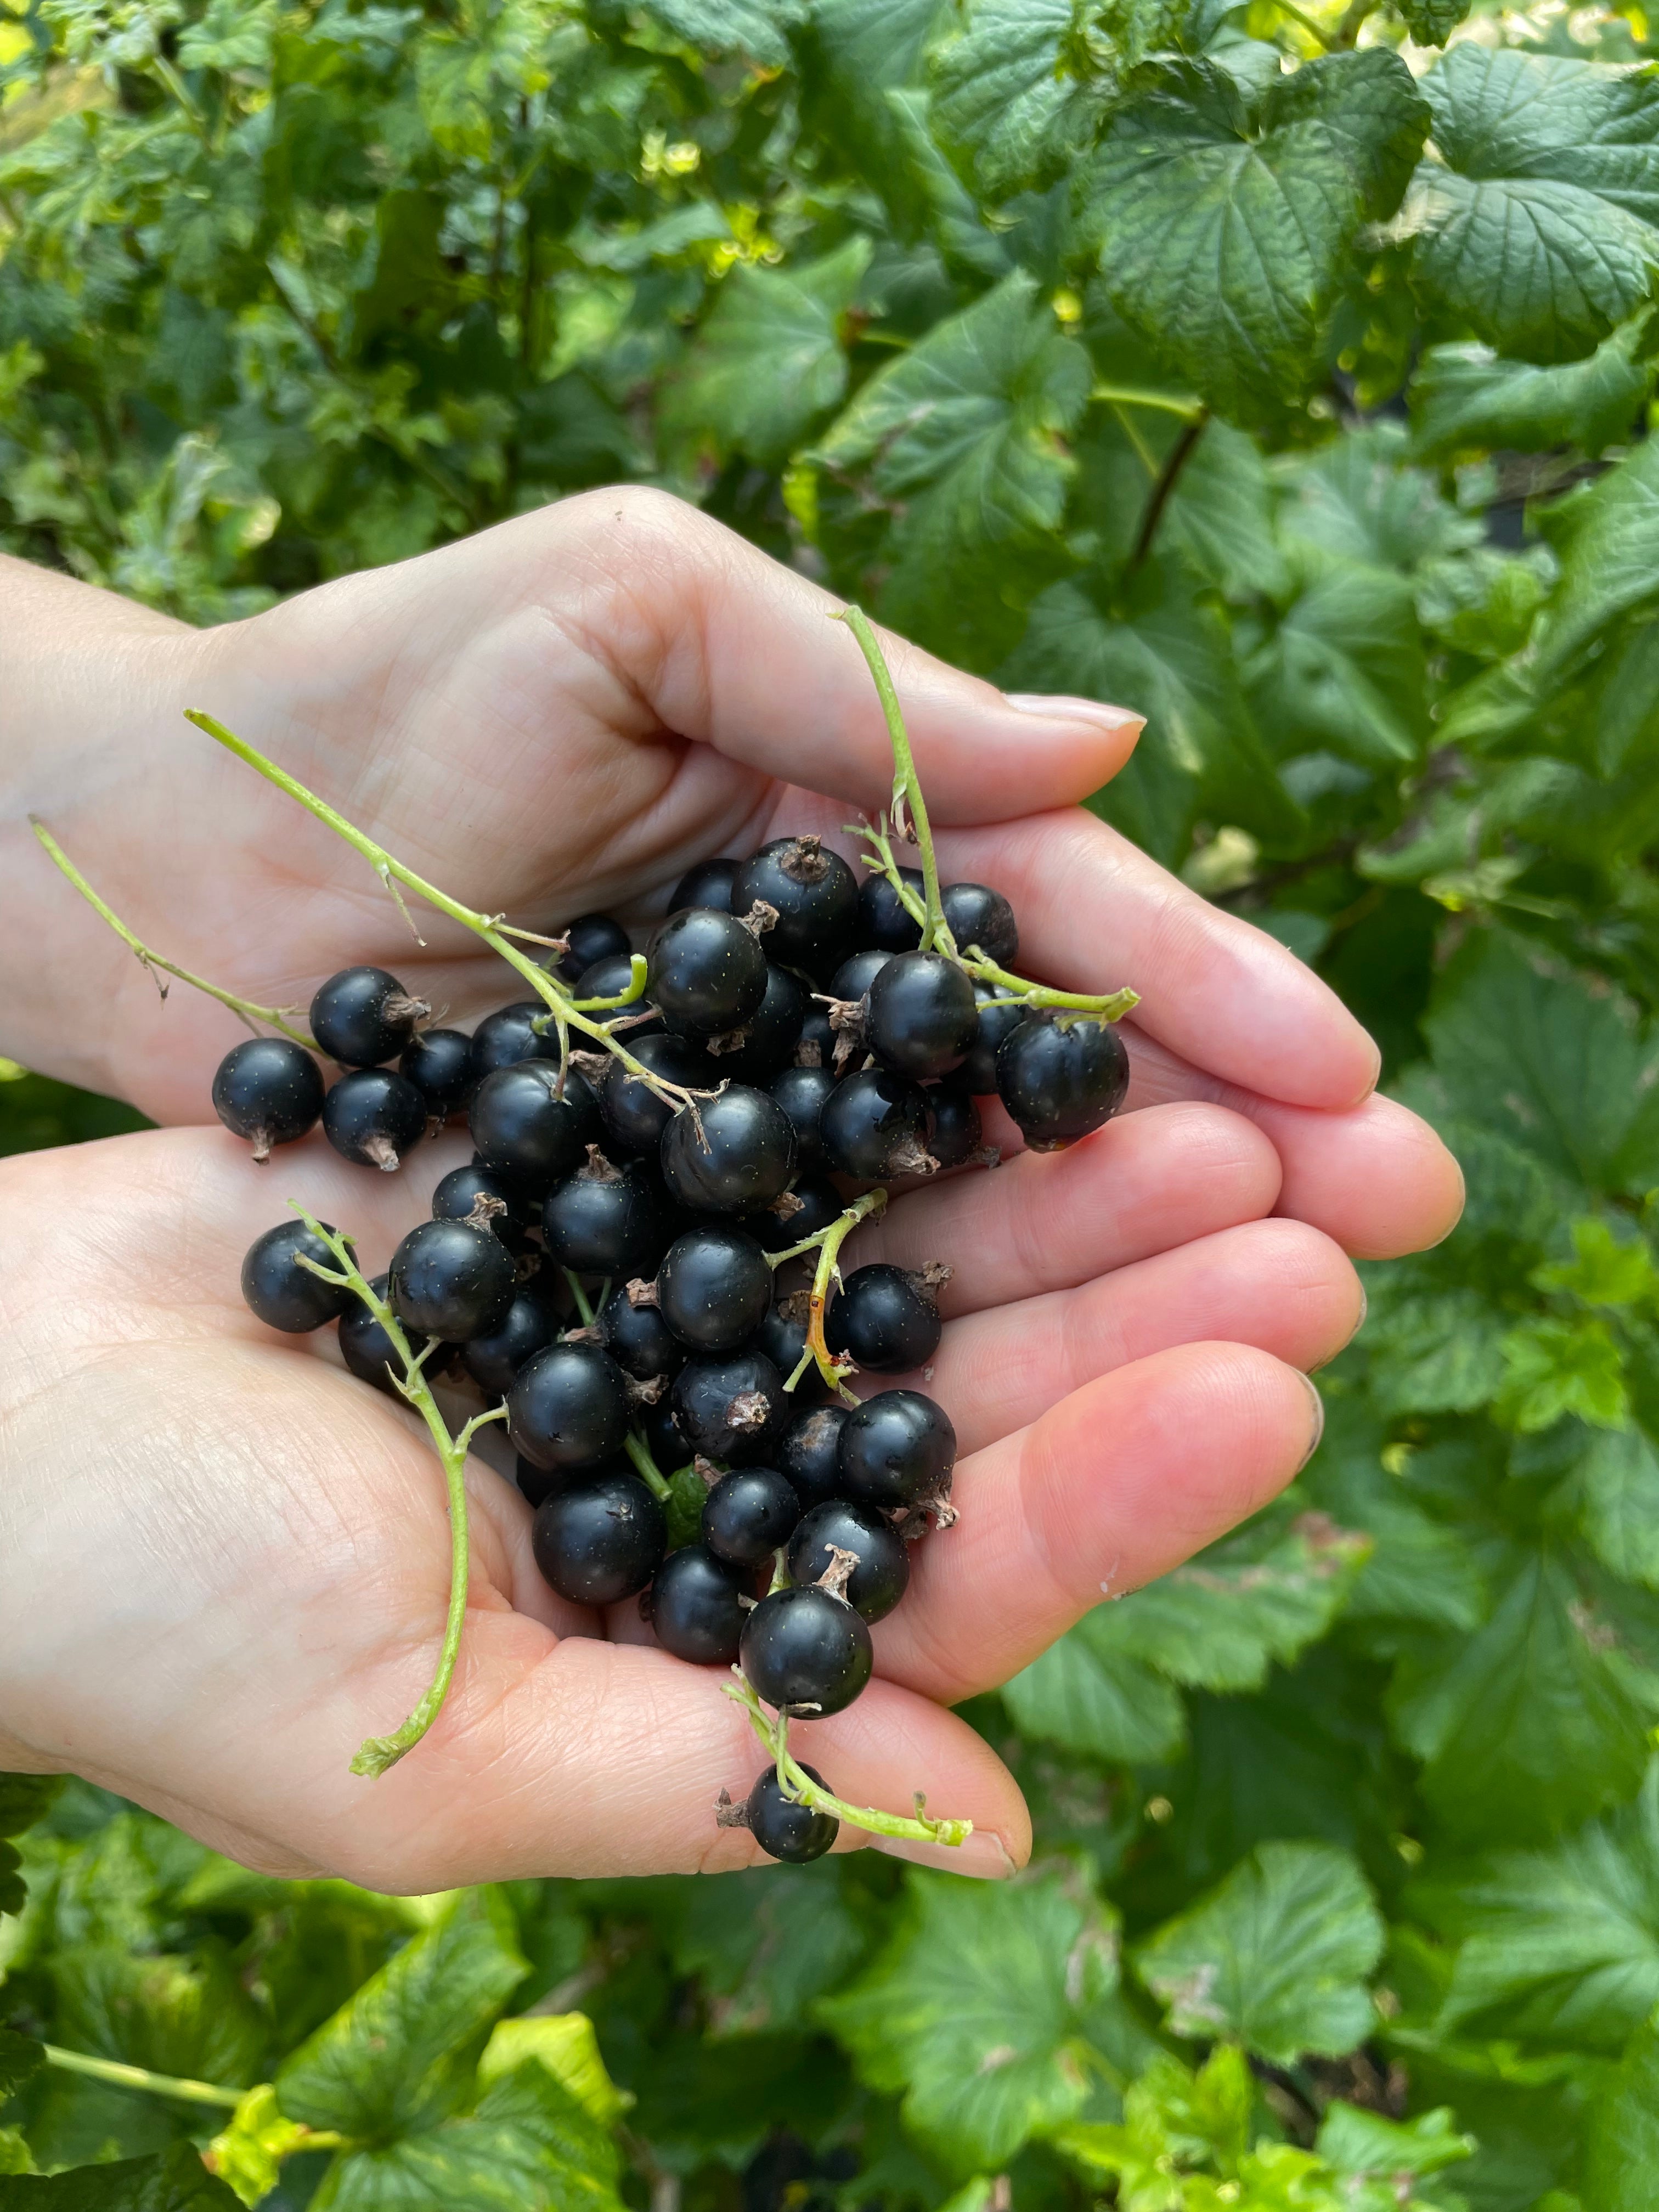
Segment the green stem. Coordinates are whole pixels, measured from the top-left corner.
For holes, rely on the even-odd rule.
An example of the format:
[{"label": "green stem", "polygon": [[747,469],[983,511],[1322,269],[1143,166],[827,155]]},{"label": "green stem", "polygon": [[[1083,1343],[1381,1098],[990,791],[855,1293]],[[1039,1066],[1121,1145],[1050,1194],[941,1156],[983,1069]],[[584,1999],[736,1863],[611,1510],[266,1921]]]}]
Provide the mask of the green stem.
[{"label": "green stem", "polygon": [[901,836],[906,835],[907,816],[921,859],[926,898],[925,912],[921,923],[921,951],[937,948],[953,957],[957,949],[942,911],[937,864],[927,809],[895,686],[872,627],[860,608],[850,605],[833,618],[845,622],[860,647],[873,678],[887,725],[894,760],[891,810],[895,830]]},{"label": "green stem", "polygon": [[572,1292],[584,1327],[592,1327],[595,1318],[595,1311],[582,1286],[579,1279],[570,1269],[562,1267],[561,1271]]},{"label": "green stem", "polygon": [[1331,52],[1335,42],[1332,36],[1291,0],[1273,0],[1280,12],[1292,19],[1314,39],[1324,52]]},{"label": "green stem", "polygon": [[923,1800],[918,1792],[915,1817],[908,1818],[870,1808],[854,1807],[813,1782],[787,1749],[787,1717],[781,1714],[771,1720],[750,1685],[742,1680],[724,1686],[726,1693],[745,1708],[758,1739],[775,1760],[780,1785],[787,1797],[826,1813],[842,1823],[882,1835],[955,1847],[963,1844],[972,1831],[971,1820],[929,1819],[921,1810]]},{"label": "green stem", "polygon": [[838,1253],[847,1237],[863,1221],[879,1214],[888,1202],[885,1188],[878,1188],[857,1198],[835,1221],[793,1247],[769,1256],[773,1267],[816,1249],[818,1257],[810,1295],[806,1348],[795,1370],[786,1382],[786,1389],[793,1390],[811,1360],[828,1385],[840,1395],[848,1395],[842,1386],[847,1369],[838,1364],[828,1347],[824,1334],[824,1322],[832,1283],[838,1279]]},{"label": "green stem", "polygon": [[246,2093],[191,2079],[171,2076],[124,2063],[101,2058],[47,2044],[43,2045],[47,2065],[118,2087],[234,2112]]},{"label": "green stem", "polygon": [[1202,403],[1195,398],[1165,393],[1143,387],[1100,383],[1092,387],[1090,398],[1098,404],[1134,407],[1173,414],[1184,420],[1192,420],[1202,409]]},{"label": "green stem", "polygon": [[[160,969],[219,1001],[253,1027],[261,1023],[312,1050],[318,1049],[309,1035],[291,1026],[283,1015],[295,1010],[259,1006],[226,991],[154,952],[118,917],[65,854],[52,835],[40,820],[31,815],[30,823],[38,841],[64,875],[150,972]],[[167,988],[158,981],[158,988],[165,1000]]]},{"label": "green stem", "polygon": [[625,1449],[641,1478],[659,1502],[666,1502],[672,1493],[672,1485],[658,1466],[646,1440],[636,1431],[630,1428],[625,1441]]},{"label": "green stem", "polygon": [[451,1531],[451,1583],[443,1644],[432,1682],[404,1723],[390,1735],[366,1739],[349,1764],[353,1774],[377,1779],[420,1741],[442,1709],[453,1676],[465,1622],[470,1567],[470,1540],[465,1473],[471,1441],[481,1427],[507,1417],[504,1405],[473,1417],[456,1436],[451,1434],[422,1370],[426,1354],[415,1354],[392,1309],[362,1274],[349,1242],[290,1200],[294,1212],[329,1249],[341,1270],[337,1275],[301,1255],[301,1264],[324,1279],[346,1284],[369,1310],[386,1334],[404,1369],[404,1376],[392,1378],[400,1395],[424,1419],[444,1470]]},{"label": "green stem", "polygon": [[976,979],[1006,988],[1006,995],[1018,997],[1032,1005],[1087,1012],[1108,1022],[1116,1022],[1139,1003],[1139,994],[1127,987],[1109,994],[1089,994],[1069,993],[1029,982],[983,957],[967,957],[961,964]]}]

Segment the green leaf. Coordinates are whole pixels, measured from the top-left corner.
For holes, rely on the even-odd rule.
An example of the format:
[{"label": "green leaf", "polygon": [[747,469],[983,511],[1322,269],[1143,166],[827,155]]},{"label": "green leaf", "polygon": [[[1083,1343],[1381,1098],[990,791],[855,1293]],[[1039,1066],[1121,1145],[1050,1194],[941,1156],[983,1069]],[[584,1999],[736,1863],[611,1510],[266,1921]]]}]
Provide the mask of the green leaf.
[{"label": "green leaf", "polygon": [[1468,15],[1473,0],[1399,0],[1400,12],[1414,41],[1420,46],[1444,45],[1450,33]]},{"label": "green leaf", "polygon": [[789,60],[788,33],[807,21],[809,0],[647,0],[647,12],[690,46],[713,54],[741,53],[769,68],[781,68]]},{"label": "green leaf", "polygon": [[1344,2177],[1395,2184],[1404,2176],[1419,2177],[1440,2172],[1472,2156],[1477,2147],[1474,2138],[1459,2131],[1451,2109],[1441,2106],[1403,2124],[1340,2099],[1326,2107],[1316,2143],[1316,2150]]},{"label": "green leaf", "polygon": [[1571,507],[1561,577],[1539,627],[1534,684],[1559,681],[1581,660],[1604,647],[1614,623],[1651,611],[1659,599],[1659,580],[1653,569],[1659,544],[1659,456],[1646,440],[1626,462],[1583,494]]},{"label": "green leaf", "polygon": [[869,1932],[849,1906],[835,1868],[826,1863],[817,1872],[780,1884],[764,1871],[702,1878],[694,1884],[672,1955],[679,1970],[699,1974],[712,1999],[710,2033],[719,2039],[788,2032],[806,2016],[814,2000],[841,1984],[869,1948]]},{"label": "green leaf", "polygon": [[1087,222],[1099,242],[1101,273],[1115,308],[1221,413],[1236,417],[1277,416],[1310,386],[1320,336],[1360,224],[1392,214],[1424,141],[1428,112],[1397,56],[1376,49],[1322,57],[1273,82],[1257,106],[1217,61],[1184,60],[1147,65],[1152,88],[1118,110],[1089,174]]},{"label": "green leaf", "polygon": [[1364,768],[1395,775],[1424,750],[1428,733],[1425,695],[1425,664],[1412,584],[1401,575],[1339,558],[1312,556],[1305,562],[1306,585],[1267,644],[1251,659],[1247,672],[1249,699],[1259,726],[1273,731],[1280,756],[1321,751]]},{"label": "green leaf", "polygon": [[1659,2170],[1659,2023],[1650,2021],[1634,2036],[1617,2070],[1591,2109],[1585,2131],[1588,2156],[1583,2200],[1589,2212],[1647,2212],[1651,2203],[1654,2176]]},{"label": "green leaf", "polygon": [[1659,1453],[1640,1427],[1617,1431],[1595,1431],[1585,1437],[1572,1481],[1580,1502],[1580,1526],[1591,1548],[1613,1574],[1659,1590]]},{"label": "green leaf", "polygon": [[529,2061],[541,2065],[601,2127],[608,2127],[635,2101],[630,2094],[617,2089],[605,2069],[591,2019],[580,2012],[556,2014],[539,2014],[498,2021],[478,2062],[477,2081],[482,2090]]},{"label": "green leaf", "polygon": [[1524,1434],[1548,1429],[1565,1413],[1609,1429],[1623,1428],[1629,1418],[1629,1402],[1620,1350],[1606,1322],[1586,1316],[1570,1322],[1534,1316],[1507,1333],[1502,1345],[1506,1372],[1498,1408],[1499,1418]]},{"label": "green leaf", "polygon": [[207,2172],[198,2153],[185,2142],[161,2154],[82,2167],[47,2178],[0,2178],[0,2212],[238,2212],[239,2201],[226,2185]]},{"label": "green leaf", "polygon": [[1318,1452],[1299,1480],[1299,1486],[1343,1527],[1362,1530],[1372,1539],[1373,1547],[1346,1596],[1346,1617],[1412,1620],[1467,1631],[1477,1626],[1485,1610],[1482,1577],[1459,1530],[1440,1523],[1408,1498],[1399,1481],[1385,1471],[1382,1456],[1386,1433],[1353,1400],[1326,1394],[1327,1425]]},{"label": "green leaf", "polygon": [[1085,143],[1097,102],[1060,64],[1060,46],[1072,32],[1075,11],[1071,0],[974,0],[965,30],[941,51],[935,59],[933,116],[943,139],[971,171],[983,197],[994,202],[1054,178]]},{"label": "green leaf", "polygon": [[1222,421],[1210,422],[1182,469],[1163,517],[1159,542],[1184,554],[1194,572],[1231,597],[1250,599],[1260,594],[1276,596],[1289,590],[1288,569],[1274,527],[1273,480],[1267,463],[1252,439]]},{"label": "green leaf", "polygon": [[1448,503],[1429,471],[1412,465],[1403,426],[1384,422],[1352,433],[1279,468],[1285,490],[1279,520],[1284,536],[1346,561],[1411,576],[1433,560],[1480,544],[1482,525]]},{"label": "green leaf", "polygon": [[1413,273],[1445,307],[1502,354],[1546,364],[1583,356],[1644,302],[1659,261],[1658,86],[1649,76],[1563,58],[1492,48],[1471,40],[1453,47],[1423,81],[1440,161],[1425,163],[1416,179],[1407,219],[1417,233]]},{"label": "green leaf", "polygon": [[948,2169],[965,2172],[1000,2166],[1026,2139],[1074,2116],[1084,2101],[1087,2080],[1076,2047],[1089,2006],[1109,1992],[1116,1979],[1115,1938],[1096,1901],[1062,1877],[1017,1885],[976,1886],[951,1876],[908,1875],[906,1909],[897,1932],[869,1970],[845,1993],[820,2001],[817,2012],[849,2050],[862,2075],[874,2088],[903,2095],[905,2122]]},{"label": "green leaf", "polygon": [[63,1784],[61,1777],[0,1774],[0,1916],[21,1913],[25,1901],[25,1887],[19,1871],[21,1863],[19,1853],[6,1838],[22,1833],[45,1814]]},{"label": "green leaf", "polygon": [[42,2046],[28,2036],[0,2027],[0,2105],[3,2103],[37,2073],[45,2062]]},{"label": "green leaf", "polygon": [[777,271],[739,264],[727,277],[672,397],[666,420],[687,436],[707,433],[721,452],[741,451],[763,465],[779,462],[844,395],[848,372],[838,331],[870,258],[870,242],[860,235],[825,258]]},{"label": "green leaf", "polygon": [[1613,331],[1588,359],[1550,368],[1503,359],[1482,345],[1449,344],[1429,348],[1420,361],[1410,390],[1413,451],[1427,459],[1499,446],[1522,451],[1537,451],[1568,443],[1593,456],[1630,436],[1639,410],[1653,385],[1658,329],[1653,313],[1645,310]]},{"label": "green leaf", "polygon": [[805,112],[814,126],[882,197],[902,235],[914,239],[927,224],[928,205],[911,170],[913,138],[909,117],[895,112],[890,95],[922,84],[926,52],[934,29],[950,11],[950,0],[815,0],[805,39],[799,83]]},{"label": "green leaf", "polygon": [[347,2005],[286,2060],[276,2079],[283,2111],[312,2126],[370,2140],[431,2127],[469,2100],[483,2036],[526,1968],[512,1939],[510,1917],[489,1892],[464,1892],[434,1926],[412,1941],[362,1986]]},{"label": "green leaf", "polygon": [[1172,2033],[1207,2040],[1231,2036],[1269,2061],[1289,2065],[1304,2052],[1340,2056],[1368,2035],[1376,2018],[1364,1981],[1381,1955],[1384,1929],[1360,1870],[1348,1853],[1324,1844],[1265,1843],[1187,1911],[1164,1924],[1134,1954],[1139,1976],[1164,2005]]},{"label": "green leaf", "polygon": [[265,2027],[222,1947],[208,1942],[193,1959],[135,1956],[106,1943],[58,1949],[51,1961],[58,2002],[57,2037],[69,2046],[143,2067],[157,2073],[246,2087],[257,2078],[265,2059]]},{"label": "green leaf", "polygon": [[1109,1615],[1097,1607],[1003,1687],[1002,1698],[1021,1734],[1102,1760],[1145,1764],[1164,1764],[1177,1756],[1186,1737],[1183,1702],[1172,1684],[1120,1648],[1109,1633],[1102,1634]]}]

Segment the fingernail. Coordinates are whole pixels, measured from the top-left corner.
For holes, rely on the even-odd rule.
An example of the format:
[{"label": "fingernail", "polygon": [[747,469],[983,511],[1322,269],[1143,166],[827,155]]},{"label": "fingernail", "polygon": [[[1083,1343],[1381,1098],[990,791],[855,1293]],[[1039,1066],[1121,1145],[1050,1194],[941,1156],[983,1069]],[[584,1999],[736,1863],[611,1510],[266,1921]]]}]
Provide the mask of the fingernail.
[{"label": "fingernail", "polygon": [[990,1830],[975,1830],[957,1847],[905,1838],[877,1836],[872,1846],[881,1852],[922,1866],[939,1869],[967,1877],[990,1880],[1006,1880],[1018,1870],[999,1835]]},{"label": "fingernail", "polygon": [[1312,1423],[1310,1437],[1305,1451],[1297,1467],[1298,1473],[1305,1467],[1318,1448],[1322,1437],[1325,1422],[1325,1409],[1322,1397],[1315,1383],[1305,1375],[1302,1379],[1311,1401]]},{"label": "fingernail", "polygon": [[1053,720],[1085,720],[1115,732],[1131,729],[1137,732],[1144,726],[1145,717],[1118,707],[1076,696],[1005,693],[1006,702],[1018,712],[1037,715]]}]

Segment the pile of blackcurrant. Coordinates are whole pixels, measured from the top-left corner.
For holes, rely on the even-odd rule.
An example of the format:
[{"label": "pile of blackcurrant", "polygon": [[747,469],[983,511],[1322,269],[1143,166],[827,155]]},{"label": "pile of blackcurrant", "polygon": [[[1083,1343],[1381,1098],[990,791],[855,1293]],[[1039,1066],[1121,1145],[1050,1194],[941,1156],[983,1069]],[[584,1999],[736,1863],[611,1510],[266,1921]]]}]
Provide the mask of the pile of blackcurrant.
[{"label": "pile of blackcurrant", "polygon": [[[294,1333],[336,1323],[345,1366],[423,1413],[451,1473],[477,1426],[506,1422],[543,1577],[566,1601],[592,1608],[635,1602],[661,1648],[684,1662],[740,1671],[740,1695],[775,1759],[742,1804],[719,1808],[776,1858],[805,1862],[831,1847],[841,1818],[908,1834],[918,1823],[845,1806],[787,1753],[788,1720],[842,1711],[872,1677],[872,1627],[903,1600],[915,1541],[950,1522],[956,1434],[944,1409],[908,1380],[855,1395],[853,1377],[930,1378],[946,1267],[840,1267],[844,1240],[884,1205],[890,1182],[990,1164],[977,1101],[995,1094],[1032,1150],[1056,1150],[1102,1125],[1123,1102],[1128,1064],[1115,1022],[1133,994],[1089,1000],[1032,985],[1010,971],[1019,935],[1009,901],[988,885],[938,883],[924,805],[872,636],[852,617],[889,711],[896,768],[891,825],[862,824],[867,879],[813,836],[777,839],[745,858],[702,860],[679,883],[640,957],[618,920],[587,914],[550,939],[465,914],[204,717],[203,725],[328,819],[381,866],[485,934],[533,989],[461,1033],[380,967],[349,967],[322,983],[309,1008],[309,1046],[291,1028],[236,1045],[214,1078],[214,1109],[261,1161],[317,1126],[345,1159],[392,1171],[425,1136],[465,1116],[473,1158],[437,1183],[428,1218],[403,1237],[384,1277],[365,1280],[347,1240],[307,1215],[270,1230],[246,1253],[241,1289],[261,1321]],[[459,1441],[438,1423],[431,1378],[483,1401]],[[402,1754],[441,1703],[447,1672],[381,1760]],[[921,870],[894,864],[893,832],[921,847]],[[919,1823],[949,1839],[963,1823]]]}]

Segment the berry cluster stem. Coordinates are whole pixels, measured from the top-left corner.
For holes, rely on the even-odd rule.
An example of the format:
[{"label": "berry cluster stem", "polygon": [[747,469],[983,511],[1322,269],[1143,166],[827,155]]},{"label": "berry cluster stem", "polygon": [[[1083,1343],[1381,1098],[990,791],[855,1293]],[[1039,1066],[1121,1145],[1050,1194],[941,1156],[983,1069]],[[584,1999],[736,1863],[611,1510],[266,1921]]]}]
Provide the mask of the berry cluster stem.
[{"label": "berry cluster stem", "polygon": [[895,766],[890,810],[895,831],[902,836],[913,836],[921,858],[926,908],[921,918],[922,951],[937,948],[954,957],[956,946],[943,912],[936,857],[926,804],[894,683],[872,629],[861,610],[850,605],[833,618],[844,622],[858,643],[872,675],[888,728]]},{"label": "berry cluster stem", "polygon": [[46,2044],[41,2046],[47,2066],[120,2087],[234,2112],[246,2092],[197,2080],[160,2074],[140,2067]]},{"label": "berry cluster stem", "polygon": [[361,1271],[349,1242],[291,1200],[294,1212],[328,1248],[337,1263],[337,1273],[300,1255],[300,1263],[323,1279],[344,1285],[368,1308],[392,1345],[405,1371],[392,1378],[400,1395],[424,1419],[444,1469],[451,1533],[451,1583],[443,1644],[432,1682],[401,1727],[386,1735],[366,1739],[349,1763],[352,1773],[376,1779],[401,1759],[424,1736],[443,1707],[453,1676],[465,1622],[470,1567],[470,1534],[465,1485],[465,1463],[472,1438],[482,1427],[506,1418],[506,1407],[496,1407],[471,1419],[459,1432],[452,1435],[423,1372],[426,1353],[415,1354],[389,1301],[380,1297]]},{"label": "berry cluster stem", "polygon": [[928,1818],[922,1810],[923,1799],[918,1792],[915,1817],[890,1814],[878,1808],[854,1807],[814,1783],[788,1751],[788,1717],[781,1713],[771,1717],[751,1686],[741,1677],[724,1686],[726,1694],[744,1707],[759,1741],[775,1760],[780,1786],[786,1797],[825,1813],[842,1823],[876,1834],[955,1847],[961,1846],[973,1829],[971,1820]]},{"label": "berry cluster stem", "polygon": [[880,1214],[888,1201],[885,1188],[878,1188],[858,1197],[836,1219],[797,1244],[769,1257],[773,1267],[816,1249],[817,1260],[809,1297],[809,1315],[805,1352],[784,1387],[793,1391],[811,1361],[817,1364],[820,1375],[831,1389],[842,1394],[844,1371],[830,1352],[824,1335],[824,1324],[831,1288],[839,1280],[838,1254],[847,1237],[863,1221]]}]

